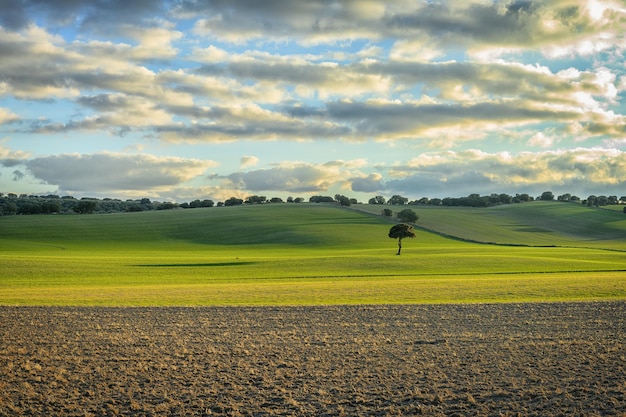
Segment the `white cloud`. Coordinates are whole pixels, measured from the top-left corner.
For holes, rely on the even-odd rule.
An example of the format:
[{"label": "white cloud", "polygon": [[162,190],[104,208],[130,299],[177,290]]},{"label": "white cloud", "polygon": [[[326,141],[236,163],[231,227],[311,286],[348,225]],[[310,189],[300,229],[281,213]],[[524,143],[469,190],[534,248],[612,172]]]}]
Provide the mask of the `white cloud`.
[{"label": "white cloud", "polygon": [[551,148],[557,139],[553,136],[544,134],[543,132],[536,132],[528,141],[528,145],[532,147],[536,147],[547,148]]},{"label": "white cloud", "polygon": [[0,125],[18,120],[19,120],[19,116],[11,111],[10,109],[2,108],[0,106]]},{"label": "white cloud", "polygon": [[0,166],[9,167],[13,167],[21,164],[30,157],[30,153],[25,151],[15,151],[5,147],[0,144]]},{"label": "white cloud", "polygon": [[390,192],[404,192],[414,196],[425,195],[444,197],[454,197],[471,193],[489,194],[493,192],[520,193],[539,193],[546,190],[575,193],[580,192],[600,194],[619,194],[626,183],[626,152],[611,149],[593,148],[577,148],[569,150],[547,151],[534,153],[525,151],[515,156],[507,152],[489,153],[477,150],[470,150],[458,152],[426,153],[412,159],[405,164],[393,167],[391,171],[398,179],[387,181],[385,185]]},{"label": "white cloud", "polygon": [[123,154],[107,152],[93,154],[62,154],[36,158],[26,161],[25,165],[34,177],[51,185],[55,185],[66,192],[92,192],[99,193],[108,192],[114,194],[121,192],[131,192],[142,193],[153,192],[170,188],[200,176],[210,167],[216,166],[215,162],[202,160],[171,157],[160,157],[144,154]]},{"label": "white cloud", "polygon": [[[621,168],[621,156],[605,153],[622,147],[626,131],[624,54],[626,50],[625,6],[618,0],[556,0],[551,2],[459,0],[441,2],[401,0],[377,1],[250,1],[178,2],[126,1],[112,6],[97,0],[47,2],[22,0],[0,10],[0,135],[24,147],[18,151],[0,147],[0,162],[4,167],[26,165],[37,179],[66,190],[187,195],[192,182],[200,192],[215,195],[261,191],[323,191],[348,187],[358,191],[428,187],[438,192],[461,190],[468,185],[489,189],[559,184],[601,187],[600,175],[610,187],[624,181],[618,172],[602,166],[602,158]],[[225,142],[241,160],[211,177],[220,183],[204,187],[201,178],[210,162],[178,156],[162,157],[98,152],[106,148],[189,155],[189,147],[196,146],[199,155],[209,155],[215,142]],[[247,141],[259,141],[276,152],[258,153],[269,168],[257,169],[259,157],[248,155]],[[582,156],[597,171],[556,169],[567,153],[578,168]],[[307,145],[303,155],[284,155],[278,140]],[[48,155],[75,146],[86,154]],[[601,158],[595,148],[577,148],[601,144],[606,148]],[[290,158],[314,159],[296,162],[280,162]],[[329,163],[319,163],[319,155],[328,155]]]}]

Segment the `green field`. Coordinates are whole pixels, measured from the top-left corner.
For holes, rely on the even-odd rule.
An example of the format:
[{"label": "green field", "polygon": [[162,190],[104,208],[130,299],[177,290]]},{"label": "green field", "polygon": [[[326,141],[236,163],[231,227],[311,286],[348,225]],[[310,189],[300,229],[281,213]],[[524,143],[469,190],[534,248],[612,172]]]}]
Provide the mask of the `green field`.
[{"label": "green field", "polygon": [[377,303],[446,303],[626,299],[626,215],[616,211],[600,210],[562,203],[529,203],[484,209],[412,207],[420,216],[416,238],[404,242],[402,256],[395,256],[396,242],[386,236],[392,222],[378,215],[381,207],[362,205],[349,209],[314,204],[282,204],[98,215],[0,216],[0,304],[7,305],[295,305]]}]

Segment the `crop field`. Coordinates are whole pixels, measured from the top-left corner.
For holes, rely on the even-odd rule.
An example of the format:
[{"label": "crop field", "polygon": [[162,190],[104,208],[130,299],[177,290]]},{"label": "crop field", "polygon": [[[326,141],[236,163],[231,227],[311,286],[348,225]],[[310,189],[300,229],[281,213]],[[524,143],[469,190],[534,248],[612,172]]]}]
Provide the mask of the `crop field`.
[{"label": "crop field", "polygon": [[531,303],[347,306],[147,308],[57,307],[0,307],[0,416],[38,415],[53,416],[177,415],[194,416],[226,415],[231,416],[394,416],[398,415],[459,416],[620,416],[626,415],[626,302],[622,301],[574,303]]},{"label": "crop field", "polygon": [[[320,205],[266,205],[103,215],[35,216],[0,217],[0,305],[65,305],[148,306],[388,304],[598,300],[626,299],[626,217],[622,213],[594,210],[560,203],[516,205],[485,210],[415,208],[421,217],[417,225],[439,233],[418,229],[416,239],[405,239],[402,256],[395,256],[397,242],[387,237],[390,220],[356,210]],[[494,242],[502,245],[474,243]]]},{"label": "crop field", "polygon": [[595,210],[573,205],[541,203],[476,210],[415,207],[420,217],[416,227],[417,238],[404,240],[402,256],[395,256],[397,242],[386,236],[393,221],[379,215],[377,206],[358,206],[348,209],[313,204],[249,206],[104,215],[32,216],[0,217],[0,416],[38,415],[59,416],[141,415],[320,416],[362,415],[499,416],[622,416],[626,415],[626,215],[617,211]]}]

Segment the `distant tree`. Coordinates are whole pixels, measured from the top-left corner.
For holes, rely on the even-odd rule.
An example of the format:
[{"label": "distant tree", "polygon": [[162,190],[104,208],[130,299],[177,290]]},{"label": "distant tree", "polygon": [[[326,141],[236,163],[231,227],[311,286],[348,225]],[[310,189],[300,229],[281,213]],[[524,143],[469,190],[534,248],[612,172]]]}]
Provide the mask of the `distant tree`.
[{"label": "distant tree", "polygon": [[289,196],[288,196],[286,201],[288,202],[286,203],[292,203],[294,202],[293,197]]},{"label": "distant tree", "polygon": [[342,206],[350,206],[351,204],[351,202],[349,198],[343,195],[336,194],[335,197],[335,201],[336,201]]},{"label": "distant tree", "polygon": [[386,202],[385,198],[382,196],[377,196],[370,199],[369,198],[368,204],[385,204]]},{"label": "distant tree", "polygon": [[96,210],[97,206],[97,201],[93,200],[81,200],[73,209],[76,213],[83,214],[91,214]]},{"label": "distant tree", "polygon": [[232,197],[230,198],[224,202],[224,206],[232,206],[239,205],[243,204],[243,200],[235,197]]},{"label": "distant tree", "polygon": [[442,199],[438,198],[433,198],[428,201],[428,205],[438,206],[442,205]]},{"label": "distant tree", "polygon": [[584,202],[588,207],[597,206],[597,197],[594,195],[590,195]]},{"label": "distant tree", "polygon": [[16,204],[11,199],[7,198],[0,198],[0,215],[11,215],[16,214],[17,210],[18,209]]},{"label": "distant tree", "polygon": [[517,203],[522,202],[528,202],[533,200],[533,198],[528,194],[524,193],[522,194],[516,194],[516,195],[513,200],[513,201]]},{"label": "distant tree", "polygon": [[326,196],[312,196],[309,198],[309,202],[314,203],[333,203],[336,201],[332,198],[334,197]]},{"label": "distant tree", "polygon": [[46,200],[41,203],[41,212],[47,214],[55,213],[59,213],[61,210],[61,205],[59,201],[55,201],[55,199],[48,199],[50,200]]},{"label": "distant tree", "polygon": [[393,195],[387,202],[387,204],[392,205],[404,205],[408,203],[408,198],[403,197],[399,195]]},{"label": "distant tree", "polygon": [[22,202],[22,203],[18,205],[17,215],[18,214],[40,214],[42,211],[41,206],[42,205],[36,202]]},{"label": "distant tree", "polygon": [[298,197],[293,200],[295,204],[296,203],[300,203],[304,202],[304,198],[300,197]]},{"label": "distant tree", "polygon": [[398,251],[396,255],[400,255],[402,247],[402,242],[401,244],[403,238],[412,238],[416,236],[412,226],[407,224],[397,224],[392,226],[388,234],[389,238],[398,239]]},{"label": "distant tree", "polygon": [[269,200],[271,204],[272,203],[283,203],[284,201],[283,202],[282,198],[277,197],[273,197]]},{"label": "distant tree", "polygon": [[419,217],[413,210],[409,209],[404,209],[398,213],[397,216],[401,221],[412,223],[416,222],[419,218]]},{"label": "distant tree", "polygon": [[185,203],[181,204],[180,207],[185,208],[189,208],[208,207],[212,207],[216,204],[211,200],[207,199],[203,200],[196,199],[185,205]]},{"label": "distant tree", "polygon": [[253,195],[255,196],[251,196],[247,197],[245,203],[248,204],[261,204],[266,202],[266,197],[264,196],[259,196]]},{"label": "distant tree", "polygon": [[546,191],[542,193],[540,197],[540,200],[545,201],[553,201],[554,199],[554,194],[550,191]]},{"label": "distant tree", "polygon": [[391,210],[392,209],[386,208],[382,210],[382,215],[387,217],[391,217],[393,215],[393,211]]},{"label": "distant tree", "polygon": [[163,202],[157,205],[157,210],[170,210],[176,208],[177,206],[175,203],[171,202]]}]

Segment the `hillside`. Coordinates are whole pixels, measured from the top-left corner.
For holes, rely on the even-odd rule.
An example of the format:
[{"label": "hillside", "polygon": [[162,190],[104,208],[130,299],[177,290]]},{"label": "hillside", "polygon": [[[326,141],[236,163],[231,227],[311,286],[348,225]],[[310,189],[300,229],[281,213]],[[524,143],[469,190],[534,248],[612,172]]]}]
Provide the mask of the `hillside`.
[{"label": "hillside", "polygon": [[[391,219],[379,215],[383,208],[391,208],[396,212],[401,209],[397,206],[353,205],[349,211],[330,204],[268,204],[264,205],[156,211],[137,213],[90,215],[39,215],[0,217],[0,247],[40,244],[66,246],[79,245],[133,245],[140,243],[148,247],[157,245],[174,246],[178,243],[226,246],[245,245],[327,247],[352,245],[360,248],[379,247],[371,237],[374,232],[383,236]],[[483,208],[453,207],[409,206],[421,216],[416,225],[417,229],[433,232],[441,236],[475,242],[508,245],[593,247],[611,249],[624,249],[626,244],[626,215],[617,211],[590,208],[580,205],[555,202],[533,202]],[[420,240],[439,240],[436,236],[422,236]]]},{"label": "hillside", "polygon": [[[113,245],[161,245],[194,244],[223,246],[248,245],[302,245],[313,247],[366,241],[362,226],[380,226],[387,224],[382,220],[354,212],[338,210],[333,206],[323,205],[268,204],[266,205],[155,211],[117,214],[69,215],[36,215],[0,217],[0,247],[6,247],[10,241],[17,245],[31,243],[82,247],[86,245],[104,246]],[[337,234],[337,226],[343,229]]]},{"label": "hillside", "polygon": [[[447,236],[469,241],[507,245],[595,247],[622,250],[626,250],[626,215],[617,211],[586,207],[581,205],[558,202],[538,202],[504,205],[485,208],[417,206],[410,206],[420,217],[417,223],[417,227]],[[357,205],[353,209],[379,215],[383,208],[391,207],[396,213],[401,208],[394,206]]]},{"label": "hillside", "polygon": [[[437,233],[417,228],[416,237],[403,243],[402,256],[395,256],[398,244],[387,236],[392,221],[380,215],[323,204],[269,204],[263,205],[96,215],[32,215],[0,217],[0,305],[266,305],[476,302],[579,300],[625,298],[623,221],[620,213],[583,211],[564,205],[525,205],[487,209],[418,209],[421,227],[432,227]],[[479,244],[475,241],[496,242],[517,246]],[[444,231],[458,238],[443,236]],[[573,221],[576,227],[566,228]]]}]

